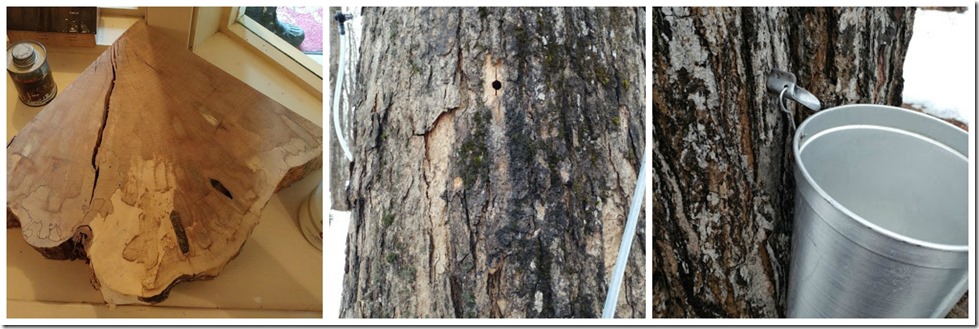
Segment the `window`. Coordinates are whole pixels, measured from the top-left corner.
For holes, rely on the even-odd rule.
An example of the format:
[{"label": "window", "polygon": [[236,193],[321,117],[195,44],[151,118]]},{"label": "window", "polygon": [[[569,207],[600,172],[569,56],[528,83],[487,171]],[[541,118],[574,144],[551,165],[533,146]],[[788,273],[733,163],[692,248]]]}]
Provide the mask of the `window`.
[{"label": "window", "polygon": [[[247,18],[264,28],[296,48],[318,63],[322,64],[323,52],[323,7],[306,7],[281,6],[277,7],[245,7],[243,15],[239,16],[238,21],[241,22]],[[243,23],[247,28],[252,29],[250,23]]]},{"label": "window", "polygon": [[317,93],[322,94],[323,28],[323,7],[232,7],[227,12],[227,23],[221,29],[226,33],[252,46],[268,58],[296,76],[300,80]]}]

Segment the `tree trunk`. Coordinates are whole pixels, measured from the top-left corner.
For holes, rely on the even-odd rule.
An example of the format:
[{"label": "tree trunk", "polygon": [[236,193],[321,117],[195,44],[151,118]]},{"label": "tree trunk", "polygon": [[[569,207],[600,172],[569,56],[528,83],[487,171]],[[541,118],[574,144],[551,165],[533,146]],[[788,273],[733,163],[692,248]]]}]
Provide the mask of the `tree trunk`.
[{"label": "tree trunk", "polygon": [[134,25],[19,132],[7,147],[8,215],[22,227],[24,239],[48,258],[88,260],[93,273],[93,282],[110,304],[153,303],[164,300],[175,283],[214,277],[236,256],[256,225],[261,212],[273,193],[320,167],[322,129],[183,48],[163,34],[141,22]]},{"label": "tree trunk", "polygon": [[[364,29],[356,99],[355,145],[350,200],[352,212],[341,314],[347,317],[600,317],[642,155],[644,126],[644,10],[640,8],[589,9],[583,8],[379,8],[364,10]],[[640,220],[618,304],[618,317],[645,316],[644,221]]]},{"label": "tree trunk", "polygon": [[[821,99],[825,108],[852,103],[900,105],[903,85],[902,68],[914,17],[914,9],[895,8],[654,8],[652,14],[653,46],[653,235],[654,317],[784,317],[795,187],[791,151],[791,128],[785,115],[777,109],[776,96],[766,91],[766,77],[774,67],[796,73],[800,84]],[[793,105],[797,123],[812,113],[808,109]]]}]

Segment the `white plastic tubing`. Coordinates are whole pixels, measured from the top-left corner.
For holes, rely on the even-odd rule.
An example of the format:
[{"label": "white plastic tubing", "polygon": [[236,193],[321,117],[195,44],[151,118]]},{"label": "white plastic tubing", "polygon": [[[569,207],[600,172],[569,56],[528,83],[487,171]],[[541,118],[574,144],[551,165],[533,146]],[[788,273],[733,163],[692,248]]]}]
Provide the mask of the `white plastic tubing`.
[{"label": "white plastic tubing", "polygon": [[631,203],[625,230],[623,234],[614,269],[603,311],[602,318],[613,318],[615,313],[619,293],[626,265],[635,233],[640,209],[643,203],[647,168],[645,150],[640,170]]},{"label": "white plastic tubing", "polygon": [[342,35],[338,35],[340,46],[340,55],[337,70],[337,77],[335,81],[335,90],[333,98],[333,115],[334,129],[340,145],[347,160],[352,162],[352,155],[346,140],[343,136],[340,124],[340,97],[344,76],[347,52],[347,39]]}]

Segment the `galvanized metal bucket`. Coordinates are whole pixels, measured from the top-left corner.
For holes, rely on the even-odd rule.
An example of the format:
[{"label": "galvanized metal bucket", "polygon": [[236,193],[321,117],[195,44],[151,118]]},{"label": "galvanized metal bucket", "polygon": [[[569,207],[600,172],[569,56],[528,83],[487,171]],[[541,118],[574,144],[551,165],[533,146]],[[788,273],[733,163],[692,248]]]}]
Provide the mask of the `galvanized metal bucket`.
[{"label": "galvanized metal bucket", "polygon": [[797,129],[793,144],[795,159],[796,197],[787,311],[788,317],[944,317],[967,290],[968,280],[968,133],[945,122],[921,113],[894,107],[875,105],[848,105],[821,111],[808,118]]}]

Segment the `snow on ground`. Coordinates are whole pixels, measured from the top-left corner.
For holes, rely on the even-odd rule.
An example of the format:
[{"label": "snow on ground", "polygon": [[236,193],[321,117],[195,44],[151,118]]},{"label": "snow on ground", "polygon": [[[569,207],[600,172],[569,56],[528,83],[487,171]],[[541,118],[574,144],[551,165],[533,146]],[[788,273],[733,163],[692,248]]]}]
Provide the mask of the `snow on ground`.
[{"label": "snow on ground", "polygon": [[971,6],[968,11],[961,13],[927,10],[916,10],[912,37],[905,60],[903,101],[938,117],[955,119],[963,122],[972,127],[975,117],[976,78],[975,25],[975,7]]},{"label": "snow on ground", "polygon": [[326,319],[338,319],[342,294],[342,280],[344,272],[347,233],[350,221],[350,212],[346,212],[330,210],[330,223],[324,233],[323,247],[325,270],[325,286],[324,315]]}]

